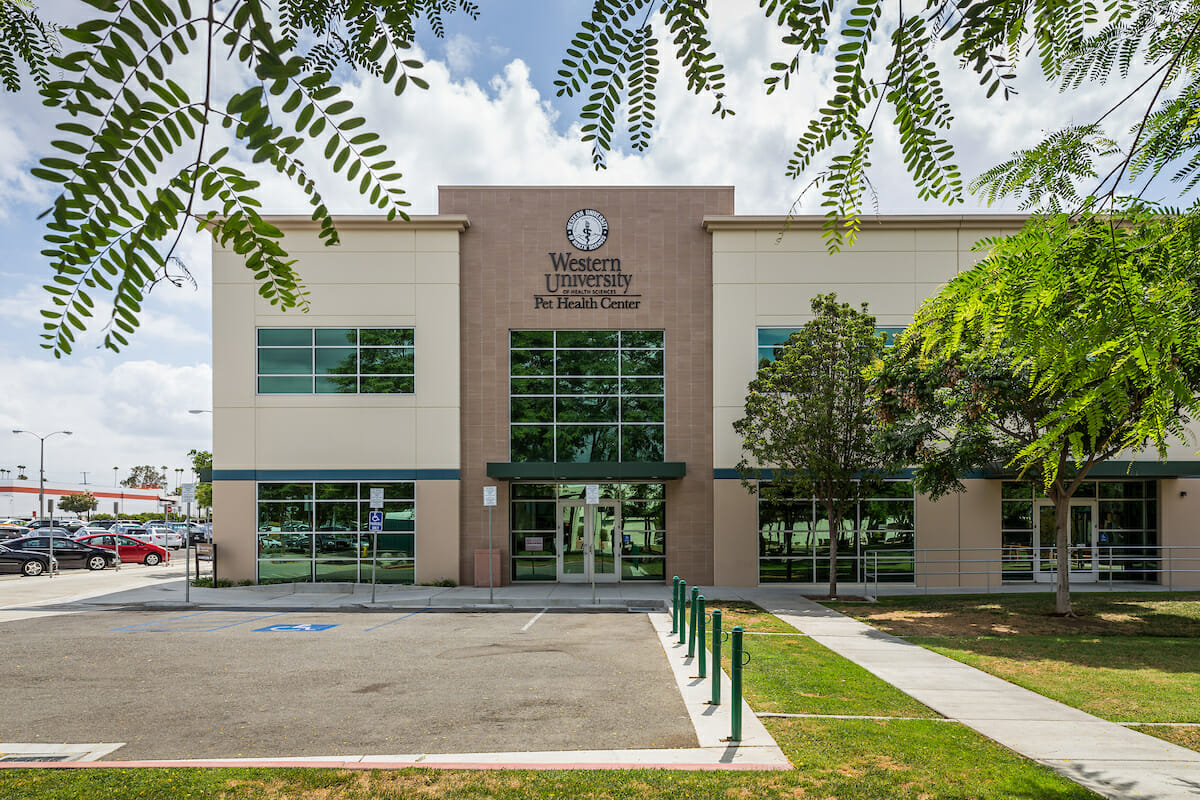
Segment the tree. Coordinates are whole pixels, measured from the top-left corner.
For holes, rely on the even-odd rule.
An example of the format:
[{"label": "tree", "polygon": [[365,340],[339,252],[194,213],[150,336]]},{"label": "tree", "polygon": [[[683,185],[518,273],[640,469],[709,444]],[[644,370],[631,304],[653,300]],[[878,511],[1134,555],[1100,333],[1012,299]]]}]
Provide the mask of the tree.
[{"label": "tree", "polygon": [[[212,454],[208,451],[192,449],[188,454],[192,461],[193,471],[198,475],[203,470],[212,470]],[[196,485],[196,498],[198,508],[210,508],[212,504],[212,484],[207,482],[203,482]]]},{"label": "tree", "polygon": [[875,332],[875,318],[868,313],[865,302],[859,312],[829,293],[812,299],[813,319],[791,336],[774,361],[762,364],[748,389],[744,416],[732,425],[743,440],[744,457],[737,465],[744,487],[769,499],[780,500],[797,497],[815,497],[829,520],[829,595],[836,597],[838,544],[847,515],[856,520],[854,512],[867,487],[887,470],[872,442],[876,418],[868,398],[864,371],[880,356],[885,336]]},{"label": "tree", "polygon": [[61,510],[73,513],[80,514],[91,512],[97,507],[98,502],[93,494],[89,492],[83,492],[69,495],[62,498],[58,505]]},{"label": "tree", "polygon": [[[922,199],[958,203],[965,192],[950,134],[955,111],[942,87],[942,61],[975,73],[981,93],[1010,98],[1022,58],[1034,57],[1045,78],[1067,92],[1117,79],[1146,77],[1133,92],[1113,91],[1113,108],[1099,118],[1047,133],[1043,141],[982,176],[969,187],[990,202],[1011,194],[1023,195],[1029,207],[1084,203],[1076,183],[1085,182],[1088,196],[1138,191],[1137,182],[1166,174],[1189,190],[1200,180],[1200,4],[1197,0],[1014,0],[926,0],[900,5],[889,0],[762,0],[758,3],[792,56],[773,64],[763,79],[766,94],[785,93],[796,83],[805,91],[816,57],[833,58],[834,90],[798,137],[785,173],[794,179],[811,174],[810,188],[820,190],[830,248],[855,237],[864,197],[871,193],[872,152],[878,128],[890,121],[898,134],[904,165]],[[559,95],[587,97],[580,111],[582,140],[592,143],[594,165],[603,167],[620,123],[625,125],[632,150],[646,150],[652,137],[660,59],[654,16],[657,10],[691,92],[710,97],[718,116],[732,115],[722,61],[714,49],[706,5],[690,0],[597,0],[568,48],[556,83]],[[1121,107],[1133,108],[1140,120],[1125,132],[1108,129]],[[814,174],[807,171],[826,152],[828,163]],[[885,58],[869,58],[883,47]]]},{"label": "tree", "polygon": [[916,465],[915,487],[934,496],[963,489],[959,476],[974,470],[1009,470],[1040,483],[1055,507],[1057,574],[1055,611],[1070,615],[1068,506],[1080,484],[1096,465],[1123,454],[1150,449],[1165,457],[1169,440],[1188,437],[1187,422],[1200,406],[1195,393],[1200,384],[1200,284],[1193,268],[1200,253],[1200,219],[1195,214],[1173,217],[1133,208],[1126,216],[1033,217],[1019,234],[979,243],[990,254],[973,269],[959,275],[920,309],[913,323],[877,369],[872,386],[885,427],[880,446],[891,458]]},{"label": "tree", "polygon": [[128,488],[166,488],[166,478],[165,473],[150,465],[132,467],[129,477],[121,481],[121,485]]},{"label": "tree", "polygon": [[[10,91],[20,87],[20,60],[41,90],[45,104],[65,112],[53,145],[58,154],[43,159],[33,174],[57,186],[45,243],[54,279],[45,286],[53,305],[43,312],[43,345],[58,357],[71,352],[75,336],[92,325],[98,297],[107,298],[113,309],[102,322],[105,346],[117,352],[135,331],[144,295],[159,283],[195,284],[176,252],[184,226],[196,225],[245,258],[264,298],[281,307],[306,308],[306,293],[281,242],[282,233],[259,215],[258,181],[228,162],[228,147],[214,147],[218,127],[228,132],[254,163],[266,165],[283,175],[305,194],[325,245],[339,243],[332,216],[299,154],[306,142],[322,145],[324,158],[390,219],[406,213],[399,175],[375,132],[368,131],[332,76],[341,66],[368,72],[400,95],[410,84],[427,89],[419,61],[406,57],[421,18],[441,37],[444,17],[457,11],[477,16],[472,0],[284,0],[274,5],[261,0],[210,0],[194,8],[185,0],[85,0],[95,15],[73,27],[59,28],[55,39],[27,2],[0,1],[0,77]],[[202,93],[189,92],[187,76],[198,68],[205,76]],[[240,76],[217,72],[220,60],[229,61]],[[59,40],[66,49],[52,53]]]},{"label": "tree", "polygon": [[18,475],[18,480],[28,480],[28,476],[25,472],[26,468],[26,465],[17,465]]}]

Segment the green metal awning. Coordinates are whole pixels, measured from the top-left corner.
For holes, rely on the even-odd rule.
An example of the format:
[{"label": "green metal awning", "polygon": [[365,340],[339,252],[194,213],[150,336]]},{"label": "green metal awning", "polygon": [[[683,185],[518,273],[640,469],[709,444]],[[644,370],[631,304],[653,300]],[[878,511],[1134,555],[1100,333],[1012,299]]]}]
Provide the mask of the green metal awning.
[{"label": "green metal awning", "polygon": [[687,465],[683,462],[592,462],[584,463],[562,462],[488,462],[487,467],[487,477],[502,480],[534,480],[552,482],[673,480],[685,477]]}]

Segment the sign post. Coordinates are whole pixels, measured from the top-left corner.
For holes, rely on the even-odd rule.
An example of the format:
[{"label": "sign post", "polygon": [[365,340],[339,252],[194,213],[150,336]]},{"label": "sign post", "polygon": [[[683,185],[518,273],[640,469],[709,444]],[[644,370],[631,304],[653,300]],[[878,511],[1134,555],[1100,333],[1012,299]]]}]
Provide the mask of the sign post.
[{"label": "sign post", "polygon": [[376,601],[376,575],[378,555],[378,532],[383,529],[383,488],[371,488],[370,492],[369,531],[372,536],[372,595],[371,600],[373,605]]},{"label": "sign post", "polygon": [[494,604],[493,546],[492,509],[497,503],[497,486],[485,486],[483,489],[483,501],[488,510],[488,545],[489,597],[489,604]]},{"label": "sign post", "polygon": [[185,544],[185,603],[190,603],[190,566],[191,542],[190,519],[191,505],[195,498],[195,484],[189,483],[181,486],[181,499],[186,505],[185,526],[184,530]]},{"label": "sign post", "polygon": [[[585,530],[591,530],[590,541],[586,543],[585,548],[591,555],[591,565],[590,572],[592,591],[592,604],[597,605],[595,571],[595,543],[597,535],[595,528],[597,522],[595,508],[589,508],[588,512],[590,525],[586,526]],[[587,484],[585,488],[585,504],[590,507],[599,506],[599,484]]]}]

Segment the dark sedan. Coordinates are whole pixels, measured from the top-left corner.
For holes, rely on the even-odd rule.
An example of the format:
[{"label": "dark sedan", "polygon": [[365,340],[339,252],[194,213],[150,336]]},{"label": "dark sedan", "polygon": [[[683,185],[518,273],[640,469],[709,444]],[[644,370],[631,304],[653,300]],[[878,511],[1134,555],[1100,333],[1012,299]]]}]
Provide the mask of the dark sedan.
[{"label": "dark sedan", "polygon": [[17,572],[24,575],[34,577],[44,574],[49,568],[50,562],[49,556],[44,554],[30,551],[12,550],[0,544],[0,572]]},{"label": "dark sedan", "polygon": [[[100,570],[116,564],[116,556],[113,552],[83,544],[64,536],[54,536],[53,541],[53,553],[60,567],[79,566],[94,570]],[[16,550],[24,550],[37,553],[50,554],[50,537],[34,535],[5,542],[6,547]]]}]

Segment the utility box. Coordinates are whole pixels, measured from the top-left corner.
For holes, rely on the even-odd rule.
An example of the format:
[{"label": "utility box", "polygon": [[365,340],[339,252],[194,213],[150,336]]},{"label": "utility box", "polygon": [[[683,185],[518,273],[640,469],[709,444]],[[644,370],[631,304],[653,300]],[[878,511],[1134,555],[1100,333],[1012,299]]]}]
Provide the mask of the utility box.
[{"label": "utility box", "polygon": [[501,568],[501,550],[497,549],[475,549],[474,554],[474,587],[489,587],[489,574],[488,557],[490,551],[492,570],[492,586],[500,586],[504,584]]}]

